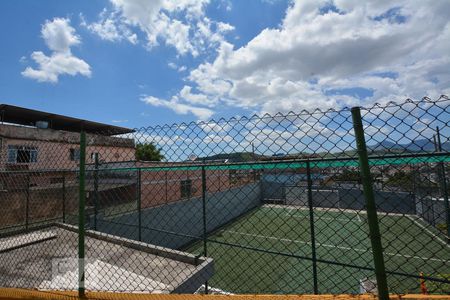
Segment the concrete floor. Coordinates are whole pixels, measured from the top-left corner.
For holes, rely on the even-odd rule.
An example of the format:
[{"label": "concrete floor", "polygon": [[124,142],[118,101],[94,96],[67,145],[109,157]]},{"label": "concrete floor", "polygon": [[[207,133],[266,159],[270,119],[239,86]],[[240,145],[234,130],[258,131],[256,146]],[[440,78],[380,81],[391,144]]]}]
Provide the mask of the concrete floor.
[{"label": "concrete floor", "polygon": [[[198,259],[189,254],[113,236],[91,231],[87,231],[85,243],[86,286],[87,290],[108,291],[165,293],[178,292],[193,292],[206,280],[212,275],[212,260],[203,258]],[[0,286],[4,287],[73,290],[78,288],[78,236],[75,230],[66,225],[55,225],[35,232],[1,239],[0,244],[7,245],[8,243],[17,245],[17,239],[29,240],[33,239],[34,245],[24,242],[22,247],[8,250],[6,246],[0,254]],[[40,234],[48,239],[36,243],[36,237]],[[47,238],[55,234],[55,238]]]}]

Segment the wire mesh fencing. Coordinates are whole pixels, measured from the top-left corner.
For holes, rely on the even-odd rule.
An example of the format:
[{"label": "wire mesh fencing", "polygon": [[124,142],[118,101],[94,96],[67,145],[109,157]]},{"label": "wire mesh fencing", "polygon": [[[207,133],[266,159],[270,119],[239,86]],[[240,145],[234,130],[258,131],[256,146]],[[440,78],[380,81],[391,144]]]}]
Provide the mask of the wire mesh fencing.
[{"label": "wire mesh fencing", "polygon": [[30,132],[35,132],[39,129],[1,123],[0,128],[0,233],[0,262],[1,266],[0,277],[0,286],[5,287],[32,288],[41,288],[46,285],[45,280],[51,278],[53,258],[74,256],[75,260],[74,267],[76,271],[77,252],[70,253],[70,249],[60,244],[61,239],[77,246],[77,233],[57,232],[49,229],[54,222],[70,222],[71,216],[78,216],[78,163],[66,154],[71,149],[79,148],[79,133],[66,133],[63,137],[49,136],[45,139],[34,139]]},{"label": "wire mesh fencing", "polygon": [[116,135],[110,132],[92,132],[80,133],[60,133],[64,137],[40,140],[2,136],[0,185],[2,206],[0,261],[2,267],[0,282],[3,287],[21,287],[51,290],[175,293],[290,293],[341,294],[378,293],[380,298],[386,298],[387,293],[450,293],[450,212],[448,204],[448,182],[450,151],[450,100],[444,95],[438,99],[377,104],[361,108],[256,116],[206,122],[139,128],[128,134]]}]

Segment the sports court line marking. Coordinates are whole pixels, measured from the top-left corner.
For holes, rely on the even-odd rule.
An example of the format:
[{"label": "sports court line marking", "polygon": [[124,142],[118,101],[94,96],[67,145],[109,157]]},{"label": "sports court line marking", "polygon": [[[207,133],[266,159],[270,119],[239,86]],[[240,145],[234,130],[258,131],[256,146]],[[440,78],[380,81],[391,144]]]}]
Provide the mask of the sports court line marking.
[{"label": "sports court line marking", "polygon": [[[257,237],[267,239],[288,242],[297,243],[310,245],[312,243],[308,242],[283,238],[279,238],[271,236],[266,236],[262,235],[245,233],[231,230],[227,230],[223,232],[242,235],[247,236]],[[417,256],[403,254],[384,252],[385,255],[393,256],[397,256],[405,258],[411,258],[423,260],[428,261],[428,260],[433,261],[446,262],[444,263],[450,262],[449,260],[442,259],[432,258]],[[356,252],[372,252],[371,250],[356,248],[340,246],[329,244],[316,243],[316,245],[324,247],[341,249],[344,250],[352,250]]]},{"label": "sports court line marking", "polygon": [[362,220],[358,212],[356,214],[359,221],[360,222],[362,222]]},{"label": "sports court line marking", "polygon": [[[355,209],[346,209],[336,208],[318,207],[314,207],[314,210],[320,211],[331,212],[340,212],[340,213],[344,212],[354,214],[367,214],[366,210],[364,209],[359,210]],[[306,206],[282,205],[276,204],[275,204],[265,204],[261,206],[268,209],[273,208],[289,210],[308,210],[310,209]],[[410,215],[412,214],[408,214],[385,212],[377,211],[378,216],[405,216]]]},{"label": "sports court line marking", "polygon": [[409,216],[405,216],[412,221],[417,225],[423,229],[428,233],[434,237],[438,240],[443,244],[448,247],[450,247],[450,245],[443,240],[443,239],[432,232],[423,225],[418,222],[418,221],[413,218]]},{"label": "sports court line marking", "polygon": [[[337,217],[336,218],[328,217],[315,216],[314,220],[315,219],[319,220],[331,220],[348,221],[346,222],[351,221],[355,222],[356,220],[352,217],[343,218]],[[301,215],[303,214],[297,215],[297,212],[288,213],[290,212],[284,214],[287,216],[289,216],[301,218],[309,218],[309,215]],[[354,212],[352,213],[357,215],[358,222],[362,222],[358,212]],[[341,210],[340,212],[342,212]]]},{"label": "sports court line marking", "polygon": [[[351,218],[337,218],[325,217],[315,216],[314,218],[315,222],[317,220],[334,220],[348,222],[361,222],[360,220],[356,220]],[[293,214],[285,214],[286,216],[300,218],[308,218],[309,220],[309,215],[303,215],[305,216]]]}]

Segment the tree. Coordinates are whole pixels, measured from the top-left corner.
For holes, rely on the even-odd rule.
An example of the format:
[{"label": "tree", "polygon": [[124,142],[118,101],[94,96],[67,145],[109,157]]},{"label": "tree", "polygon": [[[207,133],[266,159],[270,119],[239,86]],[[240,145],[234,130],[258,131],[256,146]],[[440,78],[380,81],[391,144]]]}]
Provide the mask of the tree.
[{"label": "tree", "polygon": [[356,170],[354,170],[344,169],[341,174],[338,174],[334,176],[334,180],[339,181],[355,181],[360,182],[361,180],[360,172]]},{"label": "tree", "polygon": [[164,157],[161,153],[161,149],[157,148],[153,143],[138,143],[136,146],[136,158],[137,160],[148,161],[160,161],[165,158]]},{"label": "tree", "polygon": [[[439,184],[421,176],[427,173],[423,170],[420,172],[415,171],[411,171],[407,172],[400,170],[394,174],[389,177],[386,182],[385,181],[386,186],[392,186],[401,188],[406,191],[410,191],[414,192],[416,188],[417,189],[421,189],[428,190],[428,193],[430,193],[432,189],[437,189],[439,186]],[[428,174],[431,175],[431,172]]]},{"label": "tree", "polygon": [[413,191],[414,185],[414,174],[411,172],[406,172],[402,170],[400,170],[393,174],[393,175],[389,176],[385,183],[387,187],[388,186],[396,187],[400,188],[405,191]]}]

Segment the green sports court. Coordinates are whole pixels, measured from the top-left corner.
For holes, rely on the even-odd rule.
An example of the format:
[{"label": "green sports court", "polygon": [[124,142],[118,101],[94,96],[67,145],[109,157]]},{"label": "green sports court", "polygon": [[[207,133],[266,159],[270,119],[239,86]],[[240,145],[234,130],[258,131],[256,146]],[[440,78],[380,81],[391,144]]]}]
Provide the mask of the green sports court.
[{"label": "green sports court", "polygon": [[[208,237],[207,255],[215,259],[215,274],[209,283],[211,287],[234,293],[312,293],[314,281],[310,221],[310,211],[303,207],[289,207],[278,205],[264,205],[252,211]],[[370,241],[366,213],[359,211],[315,208],[313,212],[317,263],[317,286],[319,293],[360,293],[360,280],[366,278],[375,279]],[[420,276],[421,271],[426,276],[437,278],[446,278],[450,272],[450,255],[449,246],[432,227],[412,215],[378,214],[389,285],[393,293],[420,293],[420,278],[410,276]],[[444,293],[450,291],[450,286],[445,283],[424,281],[430,291]],[[187,250],[193,253],[203,253],[203,243],[197,243]],[[403,277],[397,273],[409,274]]]}]

